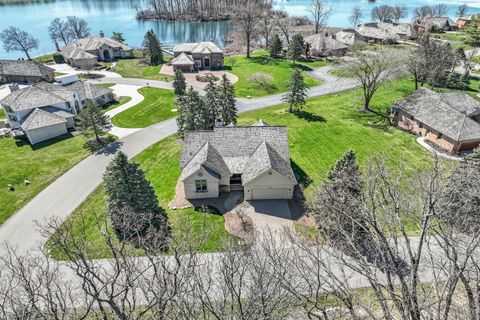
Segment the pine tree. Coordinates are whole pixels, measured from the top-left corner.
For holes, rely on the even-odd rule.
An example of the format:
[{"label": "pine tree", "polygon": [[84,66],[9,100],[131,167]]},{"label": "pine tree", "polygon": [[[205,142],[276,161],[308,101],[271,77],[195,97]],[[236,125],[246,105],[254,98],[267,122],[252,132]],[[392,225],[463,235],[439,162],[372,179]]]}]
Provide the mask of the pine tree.
[{"label": "pine tree", "polygon": [[291,75],[291,77],[287,85],[288,92],[284,95],[282,99],[284,102],[289,104],[289,112],[300,112],[305,104],[305,99],[307,96],[307,89],[302,73],[299,69],[295,68]]},{"label": "pine tree", "polygon": [[100,142],[101,140],[100,136],[106,131],[111,128],[111,122],[109,116],[103,113],[101,105],[96,105],[89,101],[87,101],[87,106],[81,110],[75,119],[77,127],[83,132],[92,131],[94,132],[97,142]]},{"label": "pine tree", "polygon": [[159,206],[157,197],[153,188],[138,164],[129,162],[126,155],[119,151],[107,167],[103,177],[105,185],[105,189],[107,197],[108,211],[113,229],[121,241],[128,241],[139,247],[143,247],[152,250],[165,250],[168,242],[169,232],[167,217],[165,211]]},{"label": "pine tree", "polygon": [[279,57],[282,50],[282,43],[279,36],[276,33],[271,39],[268,45],[269,50],[270,52],[270,56],[273,58],[277,58]]},{"label": "pine tree", "polygon": [[143,45],[146,49],[150,58],[150,63],[155,66],[163,63],[163,53],[162,51],[160,42],[157,36],[154,32],[153,30],[149,30],[145,35]]},{"label": "pine tree", "polygon": [[122,32],[113,32],[111,38],[112,39],[121,43],[124,43],[125,41],[125,40],[124,36]]},{"label": "pine tree", "polygon": [[175,72],[173,83],[173,86],[175,94],[178,98],[178,96],[182,96],[185,94],[186,88],[186,81],[182,71],[179,69],[178,68]]},{"label": "pine tree", "polygon": [[303,37],[300,35],[294,35],[288,47],[288,57],[293,60],[293,63],[295,66],[295,62],[299,60],[305,51],[305,45]]},{"label": "pine tree", "polygon": [[215,120],[215,116],[212,110],[206,106],[204,99],[202,99],[197,91],[190,87],[182,98],[182,99],[177,100],[177,106],[178,112],[177,123],[180,135],[183,136],[185,131],[204,130],[208,130],[213,128]]},{"label": "pine tree", "polygon": [[236,123],[237,119],[237,112],[236,101],[235,96],[236,96],[234,87],[231,83],[226,75],[224,74],[218,87],[217,92],[218,96],[217,101],[217,109],[216,113],[218,118],[222,120],[223,124],[227,125],[231,123]]},{"label": "pine tree", "polygon": [[354,151],[350,150],[346,154],[341,157],[329,171],[327,177],[330,181],[334,181],[338,184],[344,187],[352,194],[359,196],[361,193],[361,187],[362,187],[360,178],[361,174],[359,169]]},{"label": "pine tree", "polygon": [[217,116],[218,96],[218,88],[215,84],[213,80],[210,79],[208,84],[207,85],[204,90],[205,93],[204,98],[205,108],[209,110],[214,120],[219,119],[218,114]]},{"label": "pine tree", "polygon": [[477,15],[473,17],[473,18],[465,29],[465,32],[467,35],[466,43],[475,47],[480,45],[480,15]]}]

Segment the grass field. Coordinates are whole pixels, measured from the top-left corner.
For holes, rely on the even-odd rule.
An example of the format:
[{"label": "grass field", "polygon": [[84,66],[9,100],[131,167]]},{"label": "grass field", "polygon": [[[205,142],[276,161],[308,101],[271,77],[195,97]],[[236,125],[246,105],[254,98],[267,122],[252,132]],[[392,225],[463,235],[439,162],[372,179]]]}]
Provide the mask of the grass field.
[{"label": "grass field", "polygon": [[45,63],[52,62],[54,61],[53,54],[48,54],[40,56],[32,59],[35,61],[41,63]]},{"label": "grass field", "polygon": [[131,97],[126,97],[122,96],[120,97],[119,97],[113,102],[109,104],[103,106],[102,110],[103,112],[107,112],[116,108],[130,101],[131,101]]},{"label": "grass field", "polygon": [[[239,80],[235,85],[237,97],[259,97],[284,92],[286,91],[286,86],[294,67],[292,62],[288,60],[270,58],[268,54],[263,50],[252,53],[251,59],[244,56],[235,56],[225,57],[225,66],[232,69],[228,71],[238,76]],[[258,72],[267,74],[273,78],[270,84],[264,87],[249,81],[249,77],[253,74]],[[310,68],[302,64],[296,65],[304,70],[305,83],[309,86],[313,86],[320,85],[322,81],[310,78],[306,72]],[[321,66],[326,63],[322,61],[318,61],[310,63],[314,66]]]},{"label": "grass field", "polygon": [[[81,136],[65,138],[66,137],[50,140],[45,143],[40,143],[33,149],[29,144],[23,143],[16,144],[14,138],[8,138],[0,139],[0,224],[4,223],[7,219],[23,206],[31,199],[75,164],[90,154],[83,146],[87,140],[82,134]],[[6,188],[8,184],[13,184],[16,191],[10,191]],[[24,180],[29,180],[31,185],[25,186]]]},{"label": "grass field", "polygon": [[114,71],[118,73],[123,77],[128,78],[135,78],[166,81],[171,81],[174,77],[167,75],[159,75],[162,65],[156,66],[139,66],[140,58],[135,58],[133,59],[124,59],[116,61],[116,66]]},{"label": "grass field", "polygon": [[142,128],[173,117],[176,116],[176,112],[171,110],[175,109],[174,100],[175,96],[173,92],[174,91],[149,87],[145,87],[138,90],[145,98],[142,102],[129,109],[122,112],[114,117],[113,117],[112,121],[115,126],[126,128]]},{"label": "grass field", "polygon": [[[305,196],[309,198],[314,187],[324,179],[328,171],[340,156],[351,148],[356,152],[361,166],[365,165],[367,159],[373,155],[384,155],[389,158],[388,163],[393,168],[399,167],[399,163],[403,162],[408,174],[427,165],[431,154],[416,143],[415,136],[388,126],[371,126],[368,122],[380,120],[378,116],[358,111],[361,101],[361,90],[352,90],[341,93],[310,99],[301,116],[291,114],[285,111],[287,107],[283,105],[240,115],[239,124],[249,125],[261,118],[271,125],[288,125],[290,151],[294,169],[302,182],[309,181]],[[141,164],[156,191],[161,205],[165,207],[174,195],[175,183],[180,173],[178,164],[181,147],[176,141],[176,137],[169,137],[146,150],[133,160]],[[219,250],[223,238],[227,236],[223,226],[223,217],[216,215],[203,215],[191,209],[175,211],[168,211],[173,230],[179,227],[183,217],[189,217],[197,227],[192,237],[201,230],[201,226],[204,222],[217,231],[211,236],[203,249],[207,251]],[[85,214],[90,222],[85,231],[92,247],[91,256],[97,258],[105,257],[105,247],[91,218],[93,212],[105,213],[105,201],[103,190],[101,187],[83,204],[79,207],[70,219],[78,219]],[[413,91],[413,83],[407,80],[400,80],[379,91],[373,102],[373,107],[379,110],[386,110],[394,102],[404,97]],[[63,258],[57,249],[53,248],[52,255],[58,259]],[[80,223],[74,223],[80,227]]]},{"label": "grass field", "polygon": [[3,108],[0,108],[0,119],[1,119],[5,118],[5,114]]}]

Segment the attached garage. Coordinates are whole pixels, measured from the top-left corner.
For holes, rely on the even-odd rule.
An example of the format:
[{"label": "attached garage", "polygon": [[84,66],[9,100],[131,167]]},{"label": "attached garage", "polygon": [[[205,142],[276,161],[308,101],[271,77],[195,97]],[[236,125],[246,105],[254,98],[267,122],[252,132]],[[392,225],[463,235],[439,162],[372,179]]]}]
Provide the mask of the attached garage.
[{"label": "attached garage", "polygon": [[270,170],[248,183],[244,187],[244,196],[245,200],[256,200],[291,199],[293,198],[293,192],[295,184],[290,180],[286,177],[273,170]]},{"label": "attached garage", "polygon": [[291,197],[291,193],[288,188],[252,188],[254,189],[250,189],[251,195],[251,200],[258,200],[279,199],[290,199]]},{"label": "attached garage", "polygon": [[57,137],[68,133],[65,122],[61,124],[58,124],[46,127],[31,130],[27,130],[26,133],[29,140],[32,145],[37,143]]},{"label": "attached garage", "polygon": [[26,134],[29,140],[32,145],[58,136],[63,135],[68,133],[67,126],[67,120],[60,116],[53,113],[48,112],[39,108],[37,108],[32,111],[29,114],[21,124],[21,127]]}]

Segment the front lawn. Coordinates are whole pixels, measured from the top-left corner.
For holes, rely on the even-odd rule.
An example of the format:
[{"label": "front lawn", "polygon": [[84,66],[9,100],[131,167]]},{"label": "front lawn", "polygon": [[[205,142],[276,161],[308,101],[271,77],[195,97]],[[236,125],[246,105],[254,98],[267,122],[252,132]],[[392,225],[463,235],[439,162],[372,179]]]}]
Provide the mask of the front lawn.
[{"label": "front lawn", "polygon": [[5,114],[3,108],[0,108],[0,119],[4,119],[5,118]]},{"label": "front lawn", "polygon": [[130,101],[133,98],[125,96],[121,96],[112,102],[103,106],[102,108],[102,112],[104,112],[104,113],[114,109]]},{"label": "front lawn", "polygon": [[116,67],[113,71],[119,73],[122,77],[129,78],[134,78],[156,80],[167,81],[171,81],[174,77],[167,75],[160,75],[159,73],[163,65],[155,66],[140,66],[139,64],[141,60],[140,58],[134,58],[132,59],[124,59],[116,61]]},{"label": "front lawn", "polygon": [[138,90],[143,95],[145,99],[141,102],[133,107],[126,110],[113,117],[112,121],[115,126],[125,128],[143,128],[161,121],[174,117],[177,113],[171,110],[176,108],[174,102],[175,96],[173,91],[162,89],[149,87],[145,87]]},{"label": "front lawn", "polygon": [[[202,230],[207,230],[209,235],[201,249],[205,252],[218,251],[224,239],[229,236],[224,227],[224,220],[222,216],[214,214],[206,214],[196,211],[192,208],[180,210],[168,210],[168,204],[174,197],[176,183],[180,173],[178,162],[182,147],[176,140],[176,136],[171,136],[150,147],[132,160],[138,162],[146,173],[146,177],[152,184],[158,196],[160,205],[167,210],[169,220],[174,237],[177,231],[187,225],[186,219],[192,223],[191,240],[202,234]],[[90,254],[90,258],[108,258],[109,256],[106,251],[106,244],[95,224],[94,213],[98,215],[105,214],[106,205],[104,188],[100,185],[87,199],[69,218],[75,222],[76,233],[80,235],[82,232],[87,235],[87,240]],[[50,247],[52,257],[59,260],[66,259],[58,248]],[[131,249],[133,254],[142,254],[139,250]]]},{"label": "front lawn", "polygon": [[[16,144],[14,138],[0,138],[0,225],[4,222],[31,199],[73,166],[81,160],[89,155],[88,151],[84,149],[84,145],[87,140],[84,136],[79,136],[75,137],[61,137],[36,145],[34,150],[29,144],[23,143]],[[7,184],[13,184],[15,190],[10,192],[7,188]],[[30,180],[30,185],[24,186],[24,180]]]},{"label": "front lawn", "polygon": [[47,54],[45,55],[44,55],[33,58],[33,60],[39,63],[43,63],[44,64],[49,62],[53,62],[54,61],[53,54]]},{"label": "front lawn", "polygon": [[[273,59],[264,51],[253,52],[250,59],[243,56],[233,56],[225,57],[225,66],[232,69],[228,71],[237,76],[239,80],[235,85],[237,96],[243,98],[248,96],[253,97],[259,97],[284,92],[286,91],[286,86],[294,67],[291,61],[283,59]],[[272,77],[271,83],[265,86],[261,86],[248,79],[255,73],[263,73]],[[305,83],[310,87],[320,85],[321,81],[310,77],[307,73],[310,67],[301,62],[296,66],[304,70]],[[312,65],[323,65],[324,62],[312,62]]]}]

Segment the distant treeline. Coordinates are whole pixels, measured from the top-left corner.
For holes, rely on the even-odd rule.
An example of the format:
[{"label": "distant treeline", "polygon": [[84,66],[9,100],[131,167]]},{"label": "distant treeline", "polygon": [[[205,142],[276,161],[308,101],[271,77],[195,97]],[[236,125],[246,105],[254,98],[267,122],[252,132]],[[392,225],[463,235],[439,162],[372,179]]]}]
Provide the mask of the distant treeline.
[{"label": "distant treeline", "polygon": [[[210,21],[231,19],[232,7],[245,5],[245,4],[253,0],[149,0],[147,9],[137,12],[137,19],[162,19],[171,20],[194,21]],[[273,0],[255,0],[255,2],[263,6],[270,8],[272,5]]]}]

